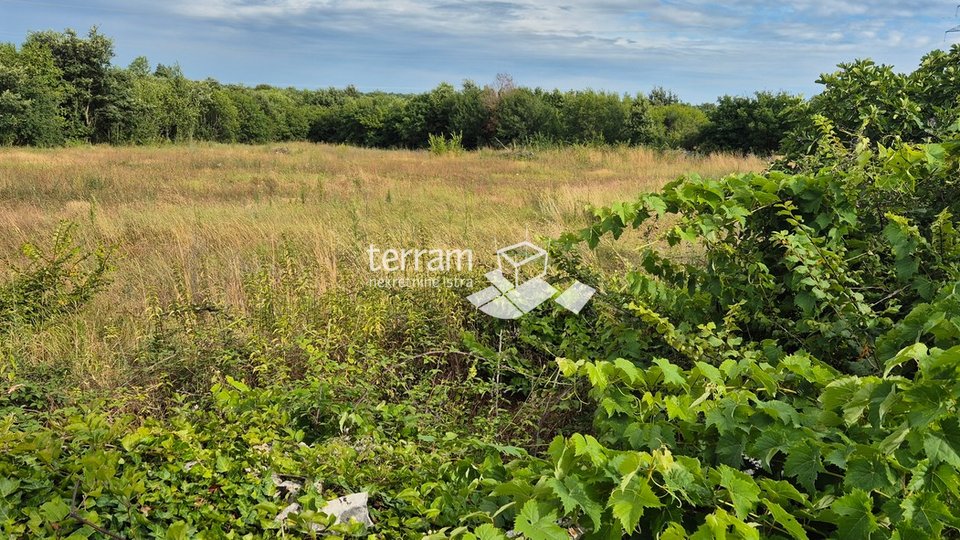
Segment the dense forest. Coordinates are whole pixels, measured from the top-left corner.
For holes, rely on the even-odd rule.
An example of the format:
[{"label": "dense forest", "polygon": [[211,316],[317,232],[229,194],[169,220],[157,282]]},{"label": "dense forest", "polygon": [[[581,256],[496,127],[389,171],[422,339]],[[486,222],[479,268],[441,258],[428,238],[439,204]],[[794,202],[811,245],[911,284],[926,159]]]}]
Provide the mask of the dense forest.
[{"label": "dense forest", "polygon": [[683,103],[675,93],[658,87],[647,94],[626,95],[592,90],[562,91],[516,86],[509,75],[501,74],[488,86],[465,80],[459,90],[446,82],[422,94],[363,93],[352,87],[312,90],[224,84],[212,79],[189,80],[177,66],[151,65],[145,57],[138,57],[125,68],[113,65],[113,41],[94,28],[84,37],[71,30],[30,33],[22,45],[0,44],[0,144],[54,146],[75,142],[125,144],[196,141],[255,143],[302,140],[392,148],[426,148],[430,135],[456,136],[466,148],[523,144],[639,144],[659,147],[769,153],[777,150],[781,135],[792,127],[807,105],[800,97],[762,92],[750,97],[723,97],[715,104],[694,105]]}]

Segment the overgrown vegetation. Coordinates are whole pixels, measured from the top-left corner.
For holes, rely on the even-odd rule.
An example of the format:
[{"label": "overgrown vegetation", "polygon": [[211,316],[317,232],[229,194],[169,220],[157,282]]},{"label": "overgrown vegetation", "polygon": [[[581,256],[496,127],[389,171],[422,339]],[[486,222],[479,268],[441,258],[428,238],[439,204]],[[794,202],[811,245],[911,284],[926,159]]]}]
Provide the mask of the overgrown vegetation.
[{"label": "overgrown vegetation", "polygon": [[826,169],[792,176],[779,173],[727,177],[719,180],[685,178],[639,200],[598,210],[596,226],[567,239],[595,244],[603,237],[674,215],[679,219],[666,235],[670,243],[695,242],[705,247],[704,258],[693,264],[675,262],[651,249],[638,269],[625,275],[618,300],[635,324],[655,336],[640,353],[557,360],[564,375],[588,379],[596,409],[594,431],[555,440],[543,461],[533,460],[492,491],[507,496],[491,524],[535,538],[564,538],[570,525],[598,537],[633,535],[674,538],[761,537],[822,538],[954,537],[960,529],[955,510],[960,507],[957,408],[960,325],[957,282],[960,261],[953,221],[960,141],[951,138],[941,143],[862,152],[851,169]]},{"label": "overgrown vegetation", "polygon": [[[243,272],[244,310],[190,293],[155,305],[150,328],[128,360],[138,379],[107,395],[59,388],[53,366],[24,365],[30,335],[66,321],[93,298],[107,276],[106,251],[84,255],[61,229],[49,248],[27,248],[28,260],[0,285],[0,314],[5,362],[0,407],[0,530],[12,538],[231,538],[355,536],[556,540],[571,538],[955,538],[960,536],[960,287],[960,237],[957,231],[960,132],[950,100],[927,83],[952,80],[946,53],[932,53],[918,74],[899,77],[860,62],[824,78],[829,86],[807,119],[799,102],[789,102],[796,144],[772,171],[709,177],[691,174],[633,199],[594,208],[581,232],[567,232],[552,244],[552,280],[573,277],[597,285],[599,295],[577,317],[549,304],[515,322],[486,320],[461,299],[471,291],[454,288],[385,290],[369,286],[354,274],[319,292],[295,243],[270,252],[270,263]],[[326,500],[361,489],[370,492],[374,527],[336,523],[321,512]],[[903,109],[930,113],[909,118],[919,128],[909,132],[886,107],[893,91]],[[618,249],[640,234],[645,248],[637,259]],[[516,111],[529,111],[530,95],[515,91]],[[652,106],[673,107],[671,94],[658,90]],[[352,229],[358,242],[368,240],[353,209]],[[441,130],[431,130],[436,148],[452,146]],[[619,259],[619,266],[597,264],[604,254]],[[771,116],[752,115],[770,133]],[[524,123],[504,122],[521,134]]]}]

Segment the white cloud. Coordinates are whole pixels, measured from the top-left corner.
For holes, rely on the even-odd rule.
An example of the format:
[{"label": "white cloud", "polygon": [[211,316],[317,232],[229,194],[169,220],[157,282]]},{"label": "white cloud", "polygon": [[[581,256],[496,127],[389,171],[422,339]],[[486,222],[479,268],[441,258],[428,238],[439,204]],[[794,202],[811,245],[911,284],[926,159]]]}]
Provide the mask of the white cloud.
[{"label": "white cloud", "polygon": [[262,2],[254,2],[242,0],[208,0],[197,2],[176,2],[172,4],[175,11],[183,15],[201,18],[227,20],[255,19],[266,17],[288,17],[301,15],[317,8],[328,4],[327,0],[273,0]]},{"label": "white cloud", "polygon": [[[650,77],[650,86],[662,82],[654,77],[711,78],[733,84],[787,88],[805,80],[809,89],[820,72],[830,70],[836,63],[867,56],[911,70],[925,49],[936,43],[929,36],[942,36],[939,20],[949,27],[953,13],[947,8],[940,20],[929,15],[933,8],[923,0],[783,0],[774,4],[766,0],[489,0],[275,0],[256,2],[249,0],[174,0],[170,8],[181,17],[256,32],[260,38],[305,50],[322,50],[325,58],[335,56],[373,65],[395,59],[391,69],[406,65],[411,73],[461,73],[454,81],[466,76],[466,66],[483,66],[483,72],[494,73],[509,68],[541,74],[542,80],[590,80],[590,73],[624,73],[635,79]],[[727,89],[701,90],[715,94]]]}]

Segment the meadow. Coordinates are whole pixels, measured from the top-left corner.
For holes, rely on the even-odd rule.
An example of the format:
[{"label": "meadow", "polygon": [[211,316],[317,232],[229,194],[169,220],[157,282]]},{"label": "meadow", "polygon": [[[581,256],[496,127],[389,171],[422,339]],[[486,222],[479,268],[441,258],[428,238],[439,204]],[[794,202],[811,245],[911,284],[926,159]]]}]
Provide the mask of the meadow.
[{"label": "meadow", "polygon": [[[345,341],[363,328],[380,325],[372,313],[367,320],[358,312],[409,294],[437,295],[436,318],[468,316],[471,306],[459,298],[474,291],[371,291],[365,282],[372,276],[365,255],[369,245],[399,248],[468,248],[477,255],[476,269],[494,267],[496,248],[525,239],[543,242],[587,224],[590,205],[604,205],[656,189],[683,174],[696,173],[709,177],[764,169],[759,158],[717,154],[707,156],[624,147],[579,147],[519,152],[486,150],[438,156],[426,151],[384,150],[303,143],[257,146],[205,144],[189,146],[129,147],[88,146],[59,149],[0,148],[0,271],[5,274],[24,263],[19,247],[28,242],[47,247],[60,223],[72,222],[74,241],[88,251],[102,246],[110,251],[109,283],[80,311],[36,331],[10,334],[3,349],[21,369],[54,375],[62,388],[107,393],[130,386],[150,402],[152,385],[168,384],[151,374],[185,369],[182,352],[145,353],[157,338],[157,326],[170,312],[213,311],[244,321],[241,334],[283,341],[281,348],[320,325]],[[352,304],[354,319],[319,320],[302,305],[307,300],[335,296],[353,297],[376,294],[370,306]],[[643,235],[636,235],[635,241],[616,246],[617,252],[587,252],[588,264],[613,268],[635,254]],[[209,373],[178,374],[174,390],[207,388]],[[223,355],[194,345],[191,356]],[[425,351],[427,344],[404,343],[413,353]],[[256,324],[268,311],[271,323]],[[362,340],[353,338],[351,347],[362,348]]]}]

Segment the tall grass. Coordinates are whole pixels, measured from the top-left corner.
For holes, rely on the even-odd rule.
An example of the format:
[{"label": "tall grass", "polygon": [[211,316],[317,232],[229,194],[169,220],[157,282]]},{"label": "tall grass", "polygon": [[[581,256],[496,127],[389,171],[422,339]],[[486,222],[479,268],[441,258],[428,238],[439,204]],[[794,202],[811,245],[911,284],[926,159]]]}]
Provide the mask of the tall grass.
[{"label": "tall grass", "polygon": [[[493,266],[497,247],[520,240],[552,237],[584,224],[585,207],[631,197],[691,171],[706,176],[763,169],[761,160],[724,155],[694,156],[635,148],[575,148],[542,150],[520,159],[510,153],[486,150],[461,154],[379,150],[300,143],[283,147],[213,145],[123,148],[99,146],[58,149],[0,149],[0,255],[0,275],[8,274],[20,244],[44,238],[65,219],[76,223],[76,238],[83,245],[113,247],[113,280],[83,310],[36,332],[7,337],[0,351],[20,367],[55,370],[77,388],[112,390],[134,387],[154,391],[176,374],[178,390],[206,383],[216,369],[238,361],[222,351],[245,358],[245,367],[256,366],[250,355],[267,367],[275,354],[290,369],[297,369],[298,339],[322,336],[327,352],[345,358],[364,346],[424,348],[429,336],[455,335],[471,325],[461,292],[372,290],[367,286],[366,246],[468,248],[475,251],[478,268]],[[406,302],[422,307],[414,321],[401,313]],[[610,260],[629,256],[634,244],[626,242]]]}]

